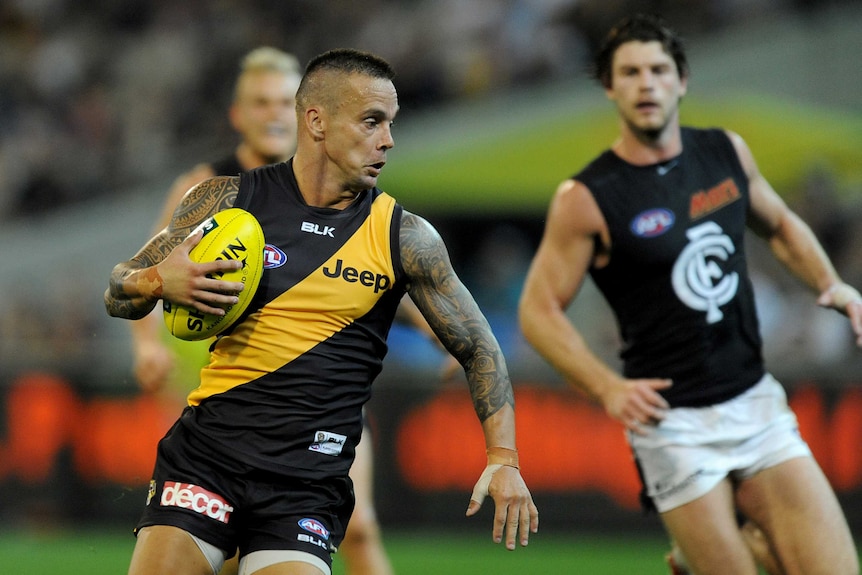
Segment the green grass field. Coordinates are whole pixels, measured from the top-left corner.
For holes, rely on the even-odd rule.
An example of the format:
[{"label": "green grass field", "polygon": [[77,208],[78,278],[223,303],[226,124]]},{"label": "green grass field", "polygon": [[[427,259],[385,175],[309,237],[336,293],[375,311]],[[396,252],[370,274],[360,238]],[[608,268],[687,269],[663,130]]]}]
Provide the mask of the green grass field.
[{"label": "green grass field", "polygon": [[[386,546],[398,575],[530,575],[540,573],[544,575],[668,575],[662,558],[667,546],[664,538],[654,535],[639,537],[628,536],[616,537],[580,534],[536,534],[528,547],[509,552],[480,533],[448,535],[437,532],[420,532],[398,533],[390,529],[386,534]],[[125,575],[134,542],[130,534],[104,532],[88,532],[76,534],[62,534],[24,535],[12,532],[0,533],[0,572],[19,575]],[[336,557],[333,575],[345,575],[344,567]]]},{"label": "green grass field", "polygon": [[[397,573],[401,575],[465,575],[470,574],[521,575],[539,573],[551,575],[583,573],[593,575],[616,574],[667,575],[661,559],[666,545],[663,540],[654,536],[642,539],[628,537],[616,538],[577,534],[534,535],[528,547],[509,552],[482,534],[444,535],[440,533],[397,533],[390,529],[386,534],[386,545]],[[120,575],[125,574],[134,542],[131,535],[121,533],[93,532],[66,534],[23,535],[12,532],[0,533],[0,572],[18,575]],[[345,575],[344,567],[337,559],[333,575]]]}]

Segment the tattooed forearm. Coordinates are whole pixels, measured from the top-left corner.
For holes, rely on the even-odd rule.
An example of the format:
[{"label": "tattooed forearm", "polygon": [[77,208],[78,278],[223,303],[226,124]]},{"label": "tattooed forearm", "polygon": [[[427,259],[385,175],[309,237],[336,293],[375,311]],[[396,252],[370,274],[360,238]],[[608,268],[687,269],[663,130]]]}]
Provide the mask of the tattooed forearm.
[{"label": "tattooed forearm", "polygon": [[400,235],[402,265],[409,279],[408,291],[443,344],[464,366],[475,410],[479,418],[483,422],[507,404],[514,405],[514,399],[504,357],[487,321],[470,293],[454,272],[444,243],[434,228],[424,220],[405,211],[402,221]]},{"label": "tattooed forearm", "polygon": [[[161,293],[162,285],[161,279],[155,267],[142,269],[133,261],[116,265],[109,279],[109,286],[104,295],[104,302],[110,316],[132,319],[138,319],[148,314],[153,308]],[[141,295],[131,296],[126,293],[125,285],[127,281],[134,281],[137,294],[149,294],[149,296]]]},{"label": "tattooed forearm", "polygon": [[104,296],[105,305],[109,315],[131,319],[138,319],[148,314],[162,294],[162,279],[155,266],[161,262],[199,225],[209,217],[234,205],[239,187],[240,177],[216,177],[204,181],[189,190],[176,209],[168,226],[156,235],[130,260],[115,266],[109,279],[109,286]]},{"label": "tattooed forearm", "polygon": [[147,302],[141,298],[129,299],[117,299],[110,296],[107,290],[104,298],[106,309],[111,316],[135,320],[146,316],[155,306],[155,302]]},{"label": "tattooed forearm", "polygon": [[[494,349],[484,349],[479,345],[471,360],[467,361],[465,369],[468,376],[468,383],[474,407],[478,417],[483,422],[507,404],[514,406],[514,398],[512,389],[505,366],[505,362],[499,347],[495,345]],[[487,334],[475,338],[480,342],[486,341],[486,335],[490,335],[490,329]]]}]

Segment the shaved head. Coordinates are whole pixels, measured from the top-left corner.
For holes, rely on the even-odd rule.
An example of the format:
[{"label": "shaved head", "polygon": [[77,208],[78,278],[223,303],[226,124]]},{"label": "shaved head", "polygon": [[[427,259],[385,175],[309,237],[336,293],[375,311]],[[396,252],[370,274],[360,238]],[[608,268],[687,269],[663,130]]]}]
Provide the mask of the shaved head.
[{"label": "shaved head", "polygon": [[352,75],[357,74],[392,81],[396,73],[386,61],[372,54],[352,49],[336,49],[324,53],[316,57],[309,62],[297,93],[297,110],[300,114],[310,106],[318,104],[333,110],[335,106],[343,104],[343,83],[347,82]]}]

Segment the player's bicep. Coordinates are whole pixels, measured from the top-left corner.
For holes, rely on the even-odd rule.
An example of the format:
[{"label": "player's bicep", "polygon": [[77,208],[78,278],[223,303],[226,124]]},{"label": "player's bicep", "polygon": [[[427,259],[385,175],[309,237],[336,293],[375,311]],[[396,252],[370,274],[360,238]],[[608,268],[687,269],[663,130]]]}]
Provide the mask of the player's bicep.
[{"label": "player's bicep", "polygon": [[524,299],[535,302],[540,301],[563,308],[568,306],[582,284],[590,265],[604,250],[597,249],[597,245],[603,245],[604,221],[598,208],[588,190],[580,183],[570,180],[561,184],[550,206],[542,239],[529,269],[524,288]]},{"label": "player's bicep", "polygon": [[748,180],[749,196],[749,210],[747,223],[751,230],[761,237],[771,237],[779,230],[785,217],[788,213],[788,209],[785,203],[762,174],[749,147],[739,135],[731,131],[727,131]]},{"label": "player's bicep", "polygon": [[405,211],[402,220],[400,234],[400,249],[402,265],[406,275],[408,293],[434,332],[448,350],[458,357],[475,344],[474,336],[486,333],[490,337],[490,330],[473,297],[454,271],[446,246],[436,229],[424,219]]}]

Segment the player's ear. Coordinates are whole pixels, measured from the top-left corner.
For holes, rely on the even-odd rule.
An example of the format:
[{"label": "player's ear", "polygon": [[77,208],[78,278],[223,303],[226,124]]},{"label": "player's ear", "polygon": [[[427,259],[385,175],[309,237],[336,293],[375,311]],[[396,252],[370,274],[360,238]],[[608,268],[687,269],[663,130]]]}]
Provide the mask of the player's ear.
[{"label": "player's ear", "polygon": [[687,92],[688,80],[688,75],[680,75],[680,83],[679,96],[681,100],[685,96]]},{"label": "player's ear", "polygon": [[243,129],[243,120],[241,112],[238,106],[234,103],[229,107],[228,112],[229,120],[232,127],[236,132],[241,134]]},{"label": "player's ear", "polygon": [[316,141],[323,140],[327,124],[325,110],[317,107],[310,107],[305,110],[303,118],[306,129]]}]

